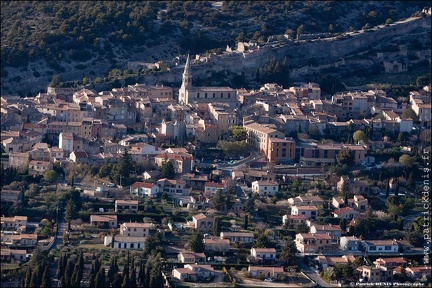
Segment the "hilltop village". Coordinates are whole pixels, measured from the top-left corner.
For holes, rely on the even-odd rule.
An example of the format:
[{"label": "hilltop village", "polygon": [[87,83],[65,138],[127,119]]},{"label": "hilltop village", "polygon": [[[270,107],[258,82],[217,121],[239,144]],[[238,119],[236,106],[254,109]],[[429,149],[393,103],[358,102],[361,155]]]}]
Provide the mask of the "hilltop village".
[{"label": "hilltop village", "polygon": [[194,73],[187,55],[180,88],[137,84],[100,92],[85,88],[51,88],[33,97],[1,97],[1,201],[2,205],[1,240],[2,284],[13,283],[11,287],[150,287],[218,286],[256,285],[260,287],[331,286],[345,286],[351,283],[393,283],[418,282],[425,287],[430,284],[431,273],[426,240],[430,238],[430,222],[423,215],[429,213],[429,196],[425,194],[424,174],[429,176],[431,132],[431,85],[413,87],[401,97],[377,88],[366,91],[346,91],[324,97],[317,83],[306,83],[286,88],[276,83],[267,83],[257,90],[194,86]]}]

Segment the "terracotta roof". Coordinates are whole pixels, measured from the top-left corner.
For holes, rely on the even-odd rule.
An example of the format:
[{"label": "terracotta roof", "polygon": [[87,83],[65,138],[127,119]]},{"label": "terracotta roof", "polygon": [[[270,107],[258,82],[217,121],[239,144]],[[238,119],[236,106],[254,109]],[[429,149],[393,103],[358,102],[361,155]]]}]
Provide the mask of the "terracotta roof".
[{"label": "terracotta roof", "polygon": [[131,188],[151,188],[156,185],[153,183],[137,182],[135,182],[132,186],[131,184]]},{"label": "terracotta roof", "polygon": [[273,248],[251,248],[254,249],[256,253],[276,253],[276,250]]},{"label": "terracotta roof", "polygon": [[133,204],[138,205],[138,200],[116,200],[116,204],[118,205],[122,205],[126,204],[133,205]]},{"label": "terracotta roof", "polygon": [[93,221],[104,222],[108,222],[114,220],[118,221],[117,220],[117,215],[91,215],[90,217],[90,221],[93,222]]},{"label": "terracotta roof", "polygon": [[319,209],[315,206],[294,206],[292,207],[293,209],[296,208],[300,211],[300,210],[313,211],[318,211]]},{"label": "terracotta roof", "polygon": [[333,210],[333,214],[339,215],[347,212],[353,212],[358,214],[360,212],[358,212],[353,209],[349,207],[345,207],[343,208],[338,209],[334,211]]}]

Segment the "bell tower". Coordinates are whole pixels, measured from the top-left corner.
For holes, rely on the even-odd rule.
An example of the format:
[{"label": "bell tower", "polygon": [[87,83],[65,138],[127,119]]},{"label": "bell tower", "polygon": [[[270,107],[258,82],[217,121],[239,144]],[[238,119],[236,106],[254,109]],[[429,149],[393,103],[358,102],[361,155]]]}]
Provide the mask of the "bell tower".
[{"label": "bell tower", "polygon": [[184,71],[182,75],[182,83],[181,87],[179,91],[179,103],[187,104],[188,103],[187,98],[188,91],[192,86],[192,76],[190,66],[189,55],[188,53],[185,66]]}]

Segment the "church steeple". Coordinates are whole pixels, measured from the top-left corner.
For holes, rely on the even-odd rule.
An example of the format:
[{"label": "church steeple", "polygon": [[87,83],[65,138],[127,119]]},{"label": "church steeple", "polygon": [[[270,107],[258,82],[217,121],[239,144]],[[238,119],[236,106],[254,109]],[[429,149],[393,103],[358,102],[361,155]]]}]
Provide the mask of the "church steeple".
[{"label": "church steeple", "polygon": [[185,66],[182,79],[182,86],[186,87],[191,86],[192,86],[192,76],[190,66],[189,55],[188,53]]}]

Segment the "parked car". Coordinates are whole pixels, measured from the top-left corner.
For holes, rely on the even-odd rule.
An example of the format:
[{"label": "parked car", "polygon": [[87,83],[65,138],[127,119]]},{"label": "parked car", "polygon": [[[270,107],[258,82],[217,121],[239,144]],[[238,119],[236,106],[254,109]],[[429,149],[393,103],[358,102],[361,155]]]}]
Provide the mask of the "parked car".
[{"label": "parked car", "polygon": [[266,278],[265,280],[264,278],[264,282],[272,282],[272,279],[270,278]]}]

